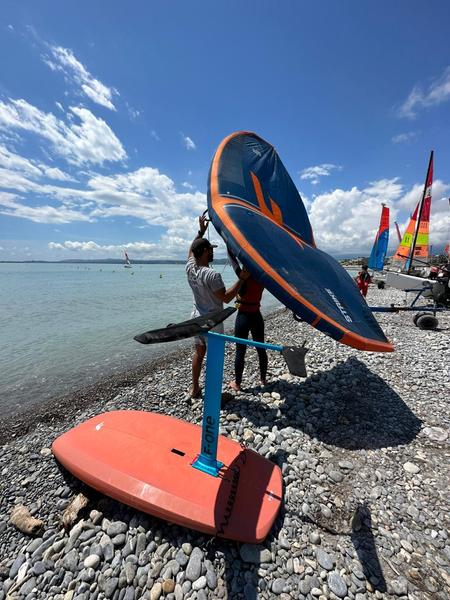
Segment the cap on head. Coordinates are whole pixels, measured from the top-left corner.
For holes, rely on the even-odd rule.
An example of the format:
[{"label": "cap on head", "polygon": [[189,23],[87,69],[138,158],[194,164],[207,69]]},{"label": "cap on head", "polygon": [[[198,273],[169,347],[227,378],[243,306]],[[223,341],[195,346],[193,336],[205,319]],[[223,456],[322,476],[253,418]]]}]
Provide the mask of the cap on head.
[{"label": "cap on head", "polygon": [[210,243],[208,239],[204,238],[199,238],[194,240],[191,246],[192,252],[195,258],[199,258],[203,253],[207,249],[214,248],[218,246]]}]

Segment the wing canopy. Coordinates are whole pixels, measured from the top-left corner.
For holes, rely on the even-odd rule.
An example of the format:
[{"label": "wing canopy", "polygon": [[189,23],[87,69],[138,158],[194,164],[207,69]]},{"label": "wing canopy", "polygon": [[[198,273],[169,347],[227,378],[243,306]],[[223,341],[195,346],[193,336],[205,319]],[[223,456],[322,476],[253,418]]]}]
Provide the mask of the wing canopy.
[{"label": "wing canopy", "polygon": [[252,275],[286,306],[308,323],[339,342],[364,350],[379,351],[392,351],[393,347],[388,341],[352,279],[341,265],[330,256],[316,248],[310,223],[299,193],[274,148],[255,134],[248,132],[239,132],[227,137],[220,145],[212,162],[208,191],[208,207],[211,220],[221,236]]}]

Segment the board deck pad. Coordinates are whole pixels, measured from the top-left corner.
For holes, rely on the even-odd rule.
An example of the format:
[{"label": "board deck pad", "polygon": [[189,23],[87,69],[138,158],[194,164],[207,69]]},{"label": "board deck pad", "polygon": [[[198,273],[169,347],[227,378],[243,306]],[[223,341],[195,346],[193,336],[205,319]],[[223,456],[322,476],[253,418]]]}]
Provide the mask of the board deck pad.
[{"label": "board deck pad", "polygon": [[52,448],[54,455],[65,468],[82,481],[102,493],[142,511],[174,523],[212,535],[249,543],[258,543],[266,537],[276,517],[282,501],[282,479],[279,467],[250,449],[243,448],[239,443],[219,435],[217,459],[225,464],[217,478],[191,467],[200,450],[201,427],[169,416],[143,411],[111,411],[92,418],[63,434],[54,441]]}]

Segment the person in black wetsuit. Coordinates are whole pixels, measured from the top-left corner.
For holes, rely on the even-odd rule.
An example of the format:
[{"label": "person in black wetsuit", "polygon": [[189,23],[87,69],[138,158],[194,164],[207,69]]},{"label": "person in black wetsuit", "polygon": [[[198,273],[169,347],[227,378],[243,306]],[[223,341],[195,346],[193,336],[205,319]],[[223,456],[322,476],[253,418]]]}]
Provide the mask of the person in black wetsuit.
[{"label": "person in black wetsuit", "polygon": [[[236,305],[238,309],[235,322],[234,335],[239,338],[248,339],[249,333],[251,334],[253,341],[264,342],[264,321],[260,309],[261,299],[264,287],[251,276],[241,285],[236,298]],[[241,344],[236,344],[235,367],[235,380],[230,383],[230,387],[236,391],[240,390],[245,361],[246,346]],[[266,382],[268,360],[266,350],[262,348],[257,348],[259,364],[261,384],[265,386]],[[228,253],[231,264],[238,277],[241,269],[236,259],[228,247]]]}]

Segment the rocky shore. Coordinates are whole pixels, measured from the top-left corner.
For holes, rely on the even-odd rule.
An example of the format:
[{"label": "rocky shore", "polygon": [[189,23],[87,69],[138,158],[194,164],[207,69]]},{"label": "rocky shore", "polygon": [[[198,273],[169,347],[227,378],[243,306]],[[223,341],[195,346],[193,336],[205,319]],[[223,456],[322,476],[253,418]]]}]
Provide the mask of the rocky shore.
[{"label": "rocky shore", "polygon": [[[397,351],[390,354],[363,353],[344,347],[294,319],[284,309],[266,319],[267,341],[292,345],[307,341],[307,379],[292,378],[280,354],[269,354],[269,385],[259,388],[255,351],[248,350],[242,393],[231,396],[221,410],[221,431],[281,465],[285,494],[282,510],[268,538],[260,545],[239,544],[212,538],[156,519],[92,492],[58,466],[50,451],[51,442],[62,432],[99,412],[117,409],[143,409],[169,414],[200,424],[202,401],[189,402],[186,393],[190,376],[190,349],[182,349],[138,372],[57,403],[38,418],[3,424],[0,460],[0,599],[101,600],[244,598],[268,598],[317,600],[389,598],[403,600],[443,600],[450,597],[449,484],[450,426],[450,314],[441,314],[439,331],[421,331],[413,325],[411,313],[382,314],[377,317],[388,338],[394,342]],[[44,528],[34,537],[26,536],[9,523],[11,511],[18,503],[28,507],[32,515],[44,521]],[[60,524],[61,513],[80,491],[88,497],[90,502],[67,532]],[[373,304],[403,301],[402,292],[370,289],[368,301]],[[231,378],[234,349],[227,349],[225,381]]]}]

